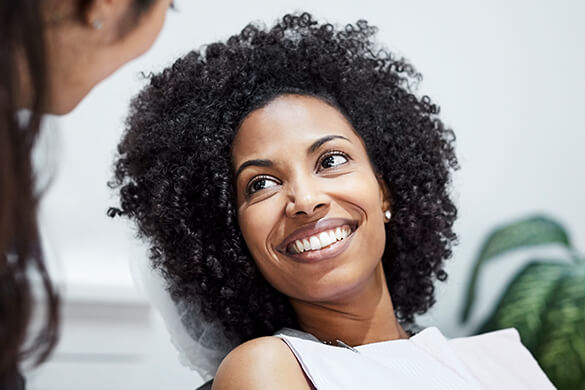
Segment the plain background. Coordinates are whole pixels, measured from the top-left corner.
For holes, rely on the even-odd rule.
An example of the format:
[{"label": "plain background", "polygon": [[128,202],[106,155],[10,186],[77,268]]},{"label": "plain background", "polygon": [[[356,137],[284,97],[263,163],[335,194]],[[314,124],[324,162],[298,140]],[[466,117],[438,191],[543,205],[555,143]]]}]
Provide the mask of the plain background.
[{"label": "plain background", "polygon": [[[134,288],[127,263],[141,245],[132,238],[133,230],[128,221],[106,218],[107,207],[117,204],[108,187],[116,144],[120,138],[129,101],[145,83],[140,72],[158,72],[189,51],[236,33],[252,20],[270,24],[288,11],[308,10],[320,19],[344,25],[362,18],[379,27],[378,41],[401,56],[407,57],[424,76],[418,93],[430,95],[441,107],[443,121],[457,133],[456,146],[461,168],[454,177],[453,194],[460,212],[456,228],[460,242],[447,266],[448,282],[438,285],[436,306],[419,320],[423,325],[437,325],[447,336],[467,335],[488,311],[511,276],[527,259],[520,255],[489,265],[480,281],[480,305],[470,326],[461,326],[457,321],[471,262],[486,234],[497,225],[525,216],[544,213],[566,224],[577,248],[585,252],[585,38],[585,2],[580,0],[546,1],[476,1],[472,0],[428,1],[324,1],[249,0],[245,2],[177,0],[178,12],[170,11],[162,33],[150,52],[128,65],[94,89],[73,113],[61,118],[48,118],[40,158],[46,172],[54,172],[52,182],[42,204],[41,221],[53,274],[60,282],[68,302],[97,302],[106,306],[122,301],[149,313],[147,302]],[[148,389],[170,384],[176,388],[195,388],[198,376],[179,365],[161,320],[153,313],[148,315],[148,346],[135,361],[150,365],[142,372],[150,379],[119,387]],[[90,379],[85,388],[118,388],[115,384],[98,386]],[[48,389],[47,381],[33,379],[33,388]],[[95,338],[100,326],[78,337]],[[129,375],[124,369],[111,375]],[[75,354],[68,357],[77,363]]]}]

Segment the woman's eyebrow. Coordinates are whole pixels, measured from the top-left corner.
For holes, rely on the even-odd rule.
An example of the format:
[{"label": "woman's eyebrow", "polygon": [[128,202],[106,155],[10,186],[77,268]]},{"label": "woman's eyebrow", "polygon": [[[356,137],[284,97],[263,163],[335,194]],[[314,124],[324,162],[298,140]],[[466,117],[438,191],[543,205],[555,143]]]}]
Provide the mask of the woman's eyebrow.
[{"label": "woman's eyebrow", "polygon": [[274,163],[270,160],[260,159],[255,159],[253,160],[248,160],[241,164],[237,170],[235,176],[236,179],[245,168],[251,166],[268,167],[272,167]]},{"label": "woman's eyebrow", "polygon": [[326,143],[335,139],[342,139],[347,141],[351,143],[351,141],[347,138],[343,136],[339,135],[328,135],[321,138],[316,141],[310,146],[308,150],[309,154],[313,153],[314,152],[321,146]]},{"label": "woman's eyebrow", "polygon": [[[244,169],[250,166],[268,167],[272,167],[274,163],[270,160],[262,159],[255,159],[251,160],[248,160],[241,164],[237,170],[235,176],[236,180],[241,173]],[[322,145],[335,139],[342,139],[347,141],[351,143],[349,139],[343,136],[339,135],[327,135],[317,140],[309,147],[308,152],[312,153],[318,149]]]}]

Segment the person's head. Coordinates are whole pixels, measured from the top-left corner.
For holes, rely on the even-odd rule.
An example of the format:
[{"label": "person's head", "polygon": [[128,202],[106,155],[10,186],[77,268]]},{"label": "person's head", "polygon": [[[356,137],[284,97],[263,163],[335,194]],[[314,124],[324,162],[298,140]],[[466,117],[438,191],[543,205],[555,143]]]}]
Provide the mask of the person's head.
[{"label": "person's head", "polygon": [[[125,215],[136,220],[140,234],[151,242],[151,259],[166,277],[172,297],[183,306],[198,305],[208,319],[220,319],[227,335],[244,339],[270,334],[282,327],[297,325],[289,298],[305,300],[337,299],[358,286],[379,266],[383,268],[398,318],[407,325],[434,303],[433,279],[444,280],[443,262],[451,255],[456,210],[449,196],[450,173],[457,165],[452,143],[454,136],[437,117],[438,109],[427,97],[417,98],[408,87],[420,78],[411,65],[374,45],[375,29],[363,21],[338,29],[329,24],[319,24],[309,14],[287,15],[270,30],[250,24],[239,34],[186,55],[165,71],[152,77],[150,84],[135,98],[119,150],[114,185],[120,188],[121,206],[110,213]],[[311,244],[311,235],[315,246],[330,245],[325,251],[305,251],[305,239]],[[385,217],[386,209],[393,213],[390,222]]]},{"label": "person's head", "polygon": [[172,0],[50,0],[43,5],[42,14],[44,19],[47,47],[49,94],[48,104],[45,111],[57,114],[63,114],[71,111],[94,86],[127,62],[141,55],[152,45],[161,29],[168,9],[172,4]]},{"label": "person's head", "polygon": [[[1,388],[11,388],[19,361],[25,357],[36,356],[37,361],[44,360],[55,343],[57,335],[57,297],[46,272],[38,246],[36,208],[38,199],[31,162],[31,152],[38,134],[42,113],[62,114],[72,110],[93,86],[122,65],[148,48],[159,31],[170,0],[0,0],[0,282],[0,384]],[[35,269],[40,273],[47,300],[47,317],[38,336],[27,349],[23,347],[32,304],[29,276]],[[29,109],[30,116],[17,116],[19,109]]]},{"label": "person's head", "polygon": [[288,297],[303,302],[337,302],[359,292],[377,278],[372,277],[380,264],[385,245],[384,213],[390,210],[390,195],[381,177],[377,177],[362,139],[339,108],[318,97],[299,94],[284,94],[275,98],[246,116],[236,133],[232,146],[235,203],[239,226],[249,251],[259,270],[271,285]]}]

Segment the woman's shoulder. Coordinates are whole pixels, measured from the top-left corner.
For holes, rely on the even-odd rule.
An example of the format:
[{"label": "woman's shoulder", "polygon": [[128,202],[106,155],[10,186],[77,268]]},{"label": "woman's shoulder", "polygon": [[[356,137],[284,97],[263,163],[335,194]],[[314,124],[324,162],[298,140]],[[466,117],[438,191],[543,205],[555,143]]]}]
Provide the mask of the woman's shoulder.
[{"label": "woman's shoulder", "polygon": [[291,389],[310,389],[308,382],[294,355],[286,344],[278,337],[267,336],[250,340],[242,344],[230,352],[224,359],[218,369],[213,385],[213,390],[236,389],[264,389],[268,388]]}]

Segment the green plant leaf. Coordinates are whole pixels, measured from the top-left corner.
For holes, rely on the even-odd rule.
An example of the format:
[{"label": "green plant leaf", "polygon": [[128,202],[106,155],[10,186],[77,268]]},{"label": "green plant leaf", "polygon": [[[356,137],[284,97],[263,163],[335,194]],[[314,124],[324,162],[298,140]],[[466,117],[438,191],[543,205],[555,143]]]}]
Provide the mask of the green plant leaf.
[{"label": "green plant leaf", "polygon": [[519,331],[523,343],[529,350],[534,351],[537,344],[536,337],[542,325],[542,313],[546,307],[548,298],[552,293],[559,281],[568,271],[571,265],[557,262],[530,262],[521,270],[508,285],[497,304],[493,313],[479,329],[478,334],[499,329],[514,327]]},{"label": "green plant leaf", "polygon": [[564,228],[558,223],[550,218],[543,216],[534,216],[495,229],[487,238],[484,242],[477,258],[475,259],[460,319],[461,323],[468,320],[475,297],[476,286],[480,271],[484,264],[495,257],[510,251],[521,248],[525,248],[538,245],[556,243],[570,249],[571,246],[568,234]]},{"label": "green plant leaf", "polygon": [[559,390],[585,389],[585,264],[532,262],[522,269],[509,284],[492,315],[478,331],[482,332],[512,327],[519,331],[523,343],[533,354],[547,375]]},{"label": "green plant leaf", "polygon": [[538,342],[534,351],[535,357],[551,380],[559,390],[579,389],[585,388],[585,265],[576,265],[559,280],[543,312],[542,326],[537,337]]}]

